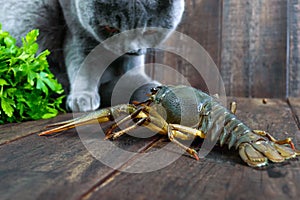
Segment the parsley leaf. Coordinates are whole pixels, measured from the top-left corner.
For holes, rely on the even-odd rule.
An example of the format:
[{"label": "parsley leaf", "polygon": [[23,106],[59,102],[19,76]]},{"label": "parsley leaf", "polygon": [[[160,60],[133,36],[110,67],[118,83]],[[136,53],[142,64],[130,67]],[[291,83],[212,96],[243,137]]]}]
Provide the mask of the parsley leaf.
[{"label": "parsley leaf", "polygon": [[47,57],[50,53],[47,49],[37,55],[39,46],[36,42],[39,34],[39,30],[33,30],[28,33],[25,38],[22,38],[22,46],[20,47],[16,45],[16,39],[11,36],[8,32],[3,31],[0,23],[0,118],[0,124],[11,122],[20,122],[26,120],[30,120],[45,119],[55,117],[60,111],[65,112],[60,106],[62,103],[64,98],[62,86],[58,82],[50,71],[48,66]]}]

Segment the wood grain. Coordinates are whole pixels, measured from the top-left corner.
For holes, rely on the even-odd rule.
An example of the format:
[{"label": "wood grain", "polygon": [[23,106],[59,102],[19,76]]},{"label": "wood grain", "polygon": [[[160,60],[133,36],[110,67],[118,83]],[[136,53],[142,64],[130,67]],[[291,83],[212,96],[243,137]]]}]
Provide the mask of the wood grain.
[{"label": "wood grain", "polygon": [[294,119],[296,122],[298,126],[298,127],[300,131],[300,99],[298,98],[290,98],[289,97],[288,102],[291,108]]},{"label": "wood grain", "polygon": [[288,87],[289,96],[295,97],[299,97],[300,95],[300,41],[300,2],[297,0],[289,0],[289,8],[288,12],[289,16],[289,28],[288,26],[289,32],[289,60],[288,64],[289,80],[289,89]]},{"label": "wood grain", "polygon": [[[70,130],[54,137],[40,137],[34,134],[11,141],[0,146],[0,199],[7,199],[136,199],[155,199],[159,198],[168,199],[212,199],[235,199],[254,198],[297,199],[299,195],[298,185],[300,176],[299,171],[300,163],[298,159],[293,159],[284,163],[276,164],[270,164],[266,169],[258,170],[246,166],[239,157],[237,151],[217,146],[204,158],[199,161],[193,159],[186,155],[179,154],[178,159],[161,169],[146,173],[125,173],[108,167],[93,157],[83,144],[82,135],[78,137],[75,130]],[[264,99],[229,98],[228,102],[234,100],[238,102],[238,117],[253,128],[267,130],[278,138],[293,137],[296,147],[300,147],[300,134],[294,119],[294,115],[299,113],[300,103],[299,99],[289,99],[289,105],[285,101],[274,99]],[[125,136],[113,142],[117,146],[126,150],[140,153],[132,159],[122,165],[122,170],[130,169],[134,165],[139,165],[141,170],[147,168],[141,159],[146,154],[139,154],[143,152],[149,153],[161,150],[159,156],[155,157],[155,163],[165,160],[168,155],[178,155],[177,149],[163,148],[170,143],[163,138],[158,140],[152,137],[143,139],[129,136]],[[70,115],[62,115],[52,120],[52,122],[59,121],[70,117]],[[91,133],[96,133],[97,140],[101,139],[96,129],[83,129]],[[19,123],[19,130],[31,123],[38,123],[36,122]],[[123,159],[121,154],[113,160]],[[192,146],[198,148],[197,140]],[[6,125],[5,130],[12,130]],[[100,147],[99,151],[106,151]]]},{"label": "wood grain", "polygon": [[[86,199],[98,199],[104,197],[108,199],[210,199],[288,199],[297,199],[300,194],[297,184],[300,180],[299,172],[300,162],[294,159],[281,164],[272,164],[264,170],[257,170],[246,166],[240,159],[236,151],[225,148],[216,147],[207,157],[199,161],[194,160],[188,156],[182,156],[172,164],[160,170],[148,173],[137,174],[123,173],[118,174],[112,181],[95,189]],[[280,100],[267,100],[267,104],[263,103],[262,99],[253,99],[237,98],[238,106],[238,111],[237,115],[251,127],[267,130],[279,138],[284,138],[288,136],[293,136],[298,147],[300,146],[300,135],[295,135],[298,130],[287,103]],[[166,141],[160,141],[157,145],[150,149],[149,152],[159,149],[165,145]],[[285,130],[290,133],[288,135],[284,134]],[[177,154],[170,149],[169,153]],[[164,158],[156,158],[159,160]]]},{"label": "wood grain", "polygon": [[[186,9],[181,23],[176,30],[178,32],[188,36],[204,48],[219,68],[221,61],[221,29],[222,15],[221,10],[222,2],[218,0],[202,0],[200,1],[186,1]],[[190,84],[195,87],[199,88],[203,90],[207,90],[207,86],[198,70],[184,58],[169,52],[155,51],[157,52],[151,54],[148,58],[148,62],[154,62],[163,64],[169,67],[157,66],[147,71],[154,79],[161,81],[164,84]],[[178,43],[177,48],[183,48],[181,44],[177,41],[170,41],[176,45]],[[191,49],[184,49],[188,53]],[[152,54],[155,58],[151,58]]]},{"label": "wood grain", "polygon": [[[299,2],[295,0],[284,1],[280,0],[273,0],[257,1],[247,0],[243,1],[235,0],[227,0],[223,1],[215,0],[186,1],[186,10],[182,22],[176,30],[191,37],[205,48],[217,65],[222,76],[226,91],[228,96],[253,97],[284,98],[290,95],[295,97],[300,95],[299,42]],[[162,66],[153,66],[148,68],[148,74],[165,84],[176,84],[189,83],[193,86],[203,90],[207,90],[207,84],[199,72],[189,63],[185,59],[171,53],[158,51],[154,51],[148,57],[149,62],[156,62],[171,67],[174,71],[167,69]],[[184,78],[178,77],[178,74],[183,75]]]},{"label": "wood grain", "polygon": [[62,115],[54,119],[44,120],[34,121],[30,121],[22,123],[17,123],[2,125],[0,129],[0,145],[25,137],[38,132],[41,130],[48,124],[54,123],[60,120],[62,121],[65,120],[72,118],[72,114],[65,114],[67,115]]},{"label": "wood grain", "polygon": [[[104,158],[112,154],[117,156],[111,157],[113,163],[114,160],[120,161],[120,166],[122,166],[122,159],[127,158],[123,152],[119,153],[109,152],[99,146],[96,153],[91,148],[91,146],[85,146],[89,142],[96,140],[103,141],[103,137],[98,132],[99,127],[85,127],[86,133],[95,137],[84,140],[84,135],[78,136],[75,129],[67,131],[60,135],[53,137],[41,137],[36,134],[28,134],[28,136],[20,138],[16,140],[14,139],[0,146],[0,199],[79,199],[86,192],[95,186],[109,178],[113,174],[117,173],[116,169],[111,168],[103,164],[92,156],[96,154],[100,155]],[[119,140],[115,141],[114,145],[126,151],[133,152],[139,152],[154,140],[152,138],[142,139],[126,136]],[[60,116],[53,121],[58,121],[70,117],[70,114]],[[28,123],[19,124],[20,130],[28,125]],[[6,124],[7,130],[13,131],[13,129],[8,129]],[[37,124],[38,121],[32,123]],[[40,121],[42,125],[44,121]],[[9,133],[14,134],[14,132]]]},{"label": "wood grain", "polygon": [[223,7],[222,60],[222,73],[228,95],[235,96],[262,97],[284,97],[286,89],[286,70],[285,66],[286,62],[286,32],[287,22],[286,2],[279,0],[253,1],[249,0],[245,1],[231,0],[225,0]]}]

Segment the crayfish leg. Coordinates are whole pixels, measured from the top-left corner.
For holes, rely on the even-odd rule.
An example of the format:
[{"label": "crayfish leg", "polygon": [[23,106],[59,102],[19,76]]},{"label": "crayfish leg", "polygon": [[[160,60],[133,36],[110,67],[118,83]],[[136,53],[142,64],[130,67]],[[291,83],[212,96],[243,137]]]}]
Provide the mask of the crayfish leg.
[{"label": "crayfish leg", "polygon": [[[196,150],[193,149],[184,145],[177,140],[176,137],[179,138],[186,140],[187,139],[192,139],[191,136],[195,137],[201,135],[202,133],[202,132],[196,129],[191,128],[180,125],[173,124],[169,124],[168,129],[168,137],[170,140],[172,142],[178,146],[183,149],[189,154],[197,160],[201,160],[200,159]],[[177,130],[180,126],[180,129],[188,134],[190,135],[187,135],[183,133],[179,130]],[[196,133],[197,131],[198,133],[198,134]]]},{"label": "crayfish leg", "polygon": [[293,143],[291,138],[287,138],[282,140],[278,140],[273,137],[272,135],[265,131],[259,130],[253,130],[253,132],[261,136],[267,137],[268,139],[276,144],[282,145],[287,144],[289,144],[292,149],[295,150],[296,150],[295,147],[294,143]]},{"label": "crayfish leg", "polygon": [[[203,139],[206,137],[205,133],[202,131],[198,129],[192,128],[185,126],[177,124],[169,124],[173,130],[178,130],[182,132],[186,133],[190,136],[187,136],[187,138],[183,137],[179,137],[183,134],[177,134],[180,139],[187,140],[194,139],[192,138],[191,137],[191,136],[195,137],[199,137]],[[184,135],[186,135],[185,133]]]},{"label": "crayfish leg", "polygon": [[236,114],[237,107],[237,103],[234,101],[230,103],[230,109],[231,113]]},{"label": "crayfish leg", "polygon": [[130,131],[144,124],[147,119],[148,118],[143,118],[141,119],[136,123],[131,126],[128,127],[124,129],[117,132],[108,132],[108,133],[105,138],[106,139],[113,139],[113,140],[125,134],[125,133]]},{"label": "crayfish leg", "polygon": [[[147,113],[146,115],[145,111],[144,113],[144,109],[146,108],[142,107],[136,110],[126,117],[115,123],[106,131],[106,139],[111,139],[109,138],[115,139],[118,137],[119,137],[127,132],[132,130],[137,127],[140,126],[144,125],[145,121],[149,118]],[[127,128],[120,131],[114,133],[113,131],[122,124],[130,121],[132,119],[138,119],[138,122],[131,126],[127,127]]]},{"label": "crayfish leg", "polygon": [[129,116],[126,117],[115,123],[107,130],[105,134],[107,138],[106,139],[112,138],[109,136],[114,134],[113,131],[122,124],[129,121],[131,118],[130,114]]},{"label": "crayfish leg", "polygon": [[[184,145],[174,138],[176,137],[172,136],[177,134],[171,133],[173,134],[169,134],[169,138],[171,142],[172,142],[178,146],[183,149],[189,154],[197,160],[201,160],[200,159],[197,152],[195,152],[197,151],[193,149]],[[176,131],[170,131],[173,132],[178,132]]]}]

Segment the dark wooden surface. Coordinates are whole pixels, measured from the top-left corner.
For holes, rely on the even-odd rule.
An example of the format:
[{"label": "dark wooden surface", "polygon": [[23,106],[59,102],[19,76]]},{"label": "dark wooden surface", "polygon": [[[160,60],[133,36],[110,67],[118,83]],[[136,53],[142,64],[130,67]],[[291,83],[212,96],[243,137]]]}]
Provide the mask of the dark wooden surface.
[{"label": "dark wooden surface", "polygon": [[284,97],[286,93],[286,57],[287,11],[286,1],[278,0],[255,1],[249,0],[244,1],[232,0],[224,1],[223,9],[222,62],[221,68],[228,93],[233,96],[272,97]]},{"label": "dark wooden surface", "polygon": [[[209,56],[213,59],[217,66],[221,66],[221,42],[222,28],[221,30],[222,22],[222,5],[220,0],[194,0],[192,1],[186,1],[186,9],[182,21],[177,29],[178,32],[186,35],[198,43],[208,52]],[[145,68],[151,76],[155,79],[160,81],[164,84],[170,84],[175,85],[182,84],[187,84],[186,80],[195,87],[205,90],[206,88],[206,84],[196,68],[183,58],[177,55],[172,54],[168,52],[154,51],[152,54],[148,55],[148,62],[155,63],[161,63],[171,68],[175,69],[175,72],[162,66]],[[178,78],[178,74],[186,78],[187,79]],[[183,46],[178,45],[178,49]],[[179,41],[171,41],[175,43]]]},{"label": "dark wooden surface", "polygon": [[[244,0],[192,0],[186,2],[186,11],[182,21],[177,30],[178,31],[189,36],[202,45],[214,60],[222,76],[227,95],[231,96],[250,97],[284,98],[288,96],[295,97],[300,97],[300,54],[299,50],[300,28],[299,21],[300,17],[299,0],[266,0],[262,1]],[[164,64],[173,68],[180,74],[182,74],[194,87],[205,89],[205,83],[192,65],[182,58],[167,52],[160,52],[153,55],[157,58],[150,58],[149,60]],[[174,79],[174,73],[164,70],[161,66],[150,70],[153,77],[164,81],[164,83],[175,84],[182,82],[182,79]],[[159,78],[163,75],[163,79]]]},{"label": "dark wooden surface", "polygon": [[[216,146],[204,159],[197,161],[185,155],[180,156],[177,160],[164,168],[156,171],[145,173],[128,173],[112,169],[94,158],[82,143],[75,130],[70,130],[56,136],[48,137],[37,137],[38,130],[46,124],[71,118],[73,114],[65,114],[53,119],[0,126],[0,199],[132,199],[298,199],[300,194],[300,159],[294,159],[278,164],[270,164],[267,168],[259,170],[246,166],[241,160],[237,152]],[[261,99],[234,98],[238,103],[238,117],[253,128],[267,130],[278,138],[293,137],[296,147],[300,148],[300,133],[299,129],[300,105],[300,98],[291,98],[287,101],[276,99],[267,99],[265,105]],[[134,152],[152,152],[162,148],[168,141],[158,136],[142,139],[125,136],[113,142],[119,147]],[[120,168],[128,168],[143,154],[139,154]],[[177,154],[176,151],[168,150],[169,154]],[[157,157],[157,161],[164,159],[163,155]],[[140,168],[146,167],[141,164]]]},{"label": "dark wooden surface", "polygon": [[297,0],[289,0],[289,7],[288,13],[289,13],[288,17],[289,21],[288,27],[289,33],[289,40],[288,45],[289,43],[288,49],[290,50],[289,53],[289,60],[288,64],[289,76],[289,95],[291,96],[295,96],[299,97],[300,95],[300,42],[299,44],[300,38],[300,2]]}]

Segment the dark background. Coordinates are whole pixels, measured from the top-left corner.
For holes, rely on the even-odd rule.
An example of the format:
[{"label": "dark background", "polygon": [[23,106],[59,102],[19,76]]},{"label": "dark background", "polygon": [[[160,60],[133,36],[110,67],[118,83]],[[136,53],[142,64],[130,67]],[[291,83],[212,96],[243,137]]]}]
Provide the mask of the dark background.
[{"label": "dark background", "polygon": [[[296,0],[265,0],[261,1],[245,0],[186,0],[186,11],[182,22],[176,30],[189,36],[200,43],[209,53],[218,67],[222,76],[227,95],[241,97],[262,97],[275,98],[300,97],[300,64],[299,60],[300,56],[299,50],[300,46],[298,42],[300,38],[300,2]],[[190,64],[180,57],[167,52],[151,50],[147,58],[148,62],[162,63],[173,68],[186,77],[191,84],[195,87],[205,89],[205,85],[201,79],[201,77]],[[174,76],[164,69],[156,69],[150,66],[146,68],[148,74],[157,79],[163,79],[165,84],[178,83],[178,80],[174,80]]]}]

